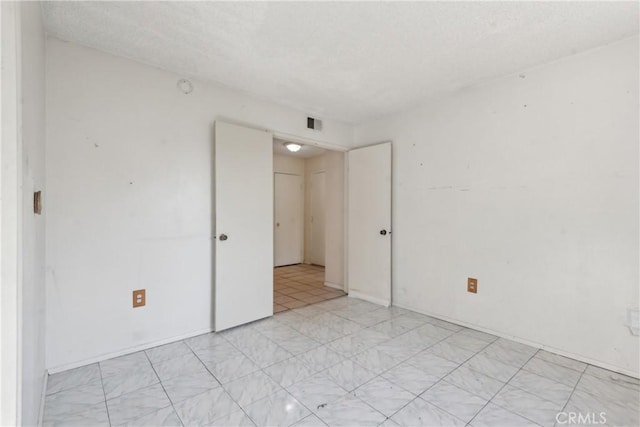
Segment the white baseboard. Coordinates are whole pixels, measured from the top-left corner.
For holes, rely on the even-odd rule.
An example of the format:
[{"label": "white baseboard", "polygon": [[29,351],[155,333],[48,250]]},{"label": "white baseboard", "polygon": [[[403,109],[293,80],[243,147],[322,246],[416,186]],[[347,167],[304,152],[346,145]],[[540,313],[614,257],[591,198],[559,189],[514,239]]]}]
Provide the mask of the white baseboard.
[{"label": "white baseboard", "polygon": [[41,394],[41,399],[38,417],[38,427],[42,427],[43,423],[45,406],[46,395],[46,391],[48,386],[48,380],[49,372],[45,368],[43,386]]},{"label": "white baseboard", "polygon": [[419,309],[403,304],[393,303],[393,305],[402,308],[462,326],[491,334],[503,338],[507,339],[563,356],[612,371],[620,373],[631,377],[640,379],[639,373],[631,371],[580,355],[569,352],[536,342],[477,325],[465,322],[435,313]]},{"label": "white baseboard", "polygon": [[161,340],[150,342],[136,346],[105,354],[79,361],[53,367],[48,369],[49,374],[54,374],[75,368],[88,365],[94,363],[143,350],[145,350],[162,345],[167,344],[200,335],[207,333],[214,332],[214,328],[208,328]]},{"label": "white baseboard", "polygon": [[324,284],[324,286],[329,287],[343,291],[344,291],[344,286],[330,282],[325,281]]},{"label": "white baseboard", "polygon": [[390,301],[388,300],[370,296],[356,291],[350,290],[349,291],[348,296],[351,297],[363,300],[386,307],[390,307]]}]

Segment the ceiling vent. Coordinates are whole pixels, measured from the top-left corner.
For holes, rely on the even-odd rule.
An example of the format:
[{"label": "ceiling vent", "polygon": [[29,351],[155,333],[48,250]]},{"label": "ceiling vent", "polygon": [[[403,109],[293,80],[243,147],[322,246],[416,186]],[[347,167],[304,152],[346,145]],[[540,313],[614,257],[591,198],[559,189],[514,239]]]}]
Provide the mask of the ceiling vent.
[{"label": "ceiling vent", "polygon": [[310,117],[307,117],[307,128],[310,129],[320,131],[322,128],[322,124],[321,120]]}]

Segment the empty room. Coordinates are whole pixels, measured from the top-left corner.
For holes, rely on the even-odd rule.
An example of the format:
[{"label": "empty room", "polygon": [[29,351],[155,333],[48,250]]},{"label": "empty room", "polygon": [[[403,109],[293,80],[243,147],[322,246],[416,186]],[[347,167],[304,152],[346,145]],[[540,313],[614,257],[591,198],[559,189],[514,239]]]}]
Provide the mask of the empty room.
[{"label": "empty room", "polygon": [[2,1],[0,228],[0,426],[545,426],[640,426],[640,122],[639,5],[638,1],[494,2],[218,2]]}]

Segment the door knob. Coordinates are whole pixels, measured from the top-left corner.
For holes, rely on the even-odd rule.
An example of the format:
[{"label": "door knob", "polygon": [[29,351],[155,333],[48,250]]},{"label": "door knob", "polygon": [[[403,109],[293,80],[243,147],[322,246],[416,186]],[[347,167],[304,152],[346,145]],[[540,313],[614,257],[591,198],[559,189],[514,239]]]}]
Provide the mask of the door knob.
[{"label": "door knob", "polygon": [[225,241],[229,238],[228,237],[226,234],[222,234],[219,236],[219,240],[221,241]]},{"label": "door knob", "polygon": [[380,231],[380,235],[385,236],[387,233],[388,232],[384,229]]},{"label": "door knob", "polygon": [[276,224],[276,227],[279,227],[280,225],[280,224],[278,221]]}]

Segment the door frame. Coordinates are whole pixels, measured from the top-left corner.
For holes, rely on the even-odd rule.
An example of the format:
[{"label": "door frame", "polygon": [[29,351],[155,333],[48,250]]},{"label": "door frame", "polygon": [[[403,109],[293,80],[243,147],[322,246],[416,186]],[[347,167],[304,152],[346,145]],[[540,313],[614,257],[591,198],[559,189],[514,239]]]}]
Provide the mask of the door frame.
[{"label": "door frame", "polygon": [[[287,133],[228,118],[220,117],[216,119],[256,129],[266,130],[272,133],[274,140],[275,138],[288,141],[344,153],[345,157],[344,162],[344,206],[345,206],[343,218],[344,234],[343,238],[344,254],[343,288],[344,292],[348,294],[349,290],[348,275],[347,271],[348,265],[348,203],[349,199],[348,190],[349,183],[348,181],[349,159],[347,153],[354,149],[364,148],[387,143],[391,144],[392,182],[390,195],[392,200],[391,207],[391,230],[394,230],[393,199],[393,177],[394,173],[393,162],[393,140],[384,140],[352,147],[347,147],[316,139]],[[393,234],[391,234],[391,252],[390,257],[391,267],[391,294],[390,305],[393,301],[393,251],[394,243]]]},{"label": "door frame", "polygon": [[348,213],[347,209],[348,195],[348,178],[347,174],[348,170],[348,157],[347,153],[352,149],[362,147],[346,147],[311,138],[298,136],[282,132],[271,130],[274,139],[278,139],[301,144],[322,148],[326,150],[340,152],[344,154],[344,197],[343,203],[345,207],[343,217],[343,226],[344,232],[343,238],[344,256],[343,261],[344,265],[343,278],[343,291],[348,294],[348,282],[347,265],[348,257],[347,252]]},{"label": "door frame", "polygon": [[[348,294],[349,293],[348,272],[348,226],[349,176],[349,159],[348,152],[352,150],[391,143],[391,156],[390,160],[392,165],[391,171],[392,175],[392,179],[391,192],[390,196],[392,201],[391,206],[391,230],[394,230],[393,219],[393,176],[394,172],[393,163],[393,140],[386,140],[349,148],[329,143],[308,138],[292,136],[292,135],[280,132],[272,131],[274,138],[314,146],[328,150],[340,152],[344,154],[344,202],[343,225],[344,229],[343,238],[344,255],[343,260],[344,265],[343,278],[343,291]],[[393,233],[389,237],[391,241],[390,266],[391,272],[391,291],[390,304],[392,304],[393,298],[393,248],[394,244]]]}]

